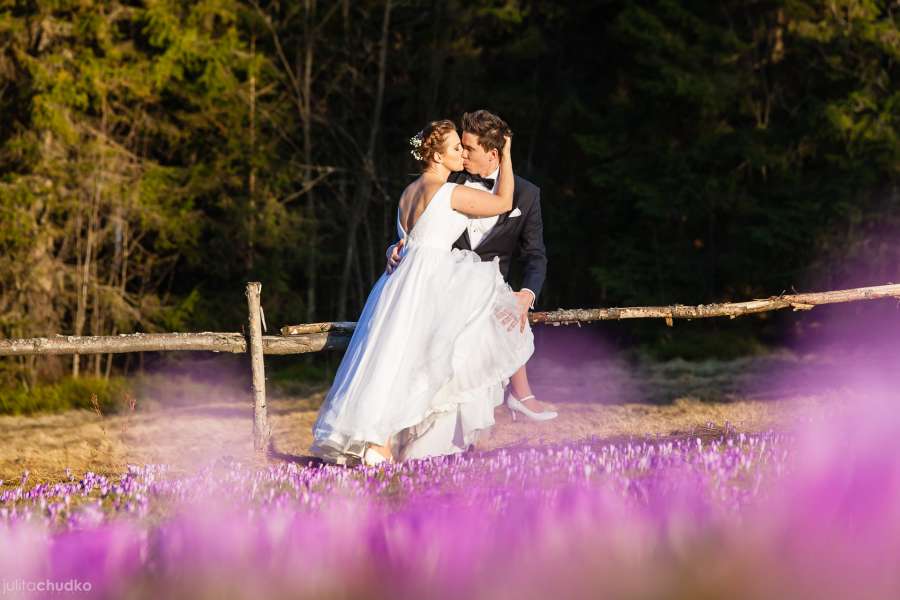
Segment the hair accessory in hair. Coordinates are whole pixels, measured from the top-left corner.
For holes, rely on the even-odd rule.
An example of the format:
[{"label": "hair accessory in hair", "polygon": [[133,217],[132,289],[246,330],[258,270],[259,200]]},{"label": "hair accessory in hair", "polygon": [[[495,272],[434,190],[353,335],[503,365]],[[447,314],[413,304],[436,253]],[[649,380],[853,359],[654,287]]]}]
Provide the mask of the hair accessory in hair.
[{"label": "hair accessory in hair", "polygon": [[423,158],[420,149],[423,143],[423,131],[419,131],[417,134],[409,139],[409,143],[412,148],[410,153],[415,159],[419,161],[423,160]]}]

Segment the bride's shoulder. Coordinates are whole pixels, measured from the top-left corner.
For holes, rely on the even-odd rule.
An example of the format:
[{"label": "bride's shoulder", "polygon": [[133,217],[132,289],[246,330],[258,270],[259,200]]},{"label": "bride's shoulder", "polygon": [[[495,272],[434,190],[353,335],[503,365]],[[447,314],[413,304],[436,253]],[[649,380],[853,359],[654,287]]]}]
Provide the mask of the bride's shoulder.
[{"label": "bride's shoulder", "polygon": [[423,176],[420,180],[418,189],[426,202],[430,201],[445,184],[446,183],[436,178]]},{"label": "bride's shoulder", "polygon": [[418,178],[410,183],[402,190],[400,197],[400,206],[406,205],[415,200],[417,196],[421,193],[421,178]]},{"label": "bride's shoulder", "polygon": [[418,189],[421,185],[421,177],[419,177],[407,184],[402,193],[401,196],[406,196]]}]

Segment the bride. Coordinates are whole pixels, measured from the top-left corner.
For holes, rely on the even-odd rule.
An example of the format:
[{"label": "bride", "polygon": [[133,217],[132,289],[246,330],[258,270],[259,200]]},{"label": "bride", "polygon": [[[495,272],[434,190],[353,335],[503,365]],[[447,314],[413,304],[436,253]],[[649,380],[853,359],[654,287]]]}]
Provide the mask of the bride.
[{"label": "bride", "polygon": [[373,287],[313,429],[313,453],[328,461],[344,463],[357,458],[370,465],[386,461],[460,452],[474,442],[479,432],[493,426],[493,408],[502,401],[501,382],[516,372],[533,353],[533,337],[529,326],[516,318],[516,300],[495,262],[481,262],[476,253],[450,249],[466,227],[468,218],[495,216],[512,209],[514,181],[509,133],[505,137],[496,194],[447,182],[450,172],[462,170],[462,143],[451,120],[433,121],[410,140],[413,156],[420,162],[422,174],[404,190],[399,203],[397,229],[404,242],[402,263],[390,276],[383,275]]}]

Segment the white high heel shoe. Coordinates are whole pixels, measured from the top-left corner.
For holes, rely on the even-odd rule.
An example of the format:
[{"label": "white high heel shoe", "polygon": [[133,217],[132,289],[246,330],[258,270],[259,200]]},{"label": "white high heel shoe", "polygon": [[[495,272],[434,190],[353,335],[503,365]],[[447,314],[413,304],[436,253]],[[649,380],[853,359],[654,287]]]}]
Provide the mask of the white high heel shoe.
[{"label": "white high heel shoe", "polygon": [[367,466],[376,466],[380,464],[393,462],[392,458],[386,457],[370,446],[363,451],[362,462]]},{"label": "white high heel shoe", "polygon": [[516,419],[516,412],[520,412],[531,420],[538,421],[546,421],[551,420],[557,417],[558,413],[554,411],[534,412],[524,405],[524,401],[530,399],[535,399],[534,395],[525,396],[521,399],[517,399],[510,393],[507,399],[507,406],[509,409],[514,422]]}]

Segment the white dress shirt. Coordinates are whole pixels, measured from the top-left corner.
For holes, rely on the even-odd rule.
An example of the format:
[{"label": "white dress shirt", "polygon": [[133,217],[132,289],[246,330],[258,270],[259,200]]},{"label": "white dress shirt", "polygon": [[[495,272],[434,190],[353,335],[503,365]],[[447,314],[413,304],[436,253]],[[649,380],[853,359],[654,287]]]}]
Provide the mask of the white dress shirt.
[{"label": "white dress shirt", "polygon": [[[471,247],[474,251],[485,236],[496,224],[500,215],[495,216],[480,218],[470,218],[467,227]],[[494,179],[494,185],[490,190],[481,182],[466,181],[464,185],[470,187],[481,190],[485,190],[493,193],[496,186],[499,173],[499,167],[486,177]]]},{"label": "white dress shirt", "polygon": [[[470,218],[467,225],[467,229],[470,242],[470,246],[474,251],[487,234],[496,224],[499,218],[499,214],[495,216],[480,218]],[[489,190],[482,182],[466,181],[465,186],[494,193],[496,188],[499,175],[499,167],[486,177],[495,179],[493,187]],[[534,310],[534,304],[536,297],[533,291],[523,287],[522,290],[530,293],[532,297],[530,308]]]}]

